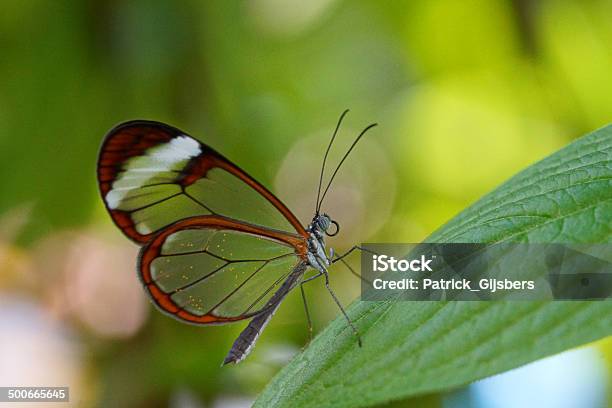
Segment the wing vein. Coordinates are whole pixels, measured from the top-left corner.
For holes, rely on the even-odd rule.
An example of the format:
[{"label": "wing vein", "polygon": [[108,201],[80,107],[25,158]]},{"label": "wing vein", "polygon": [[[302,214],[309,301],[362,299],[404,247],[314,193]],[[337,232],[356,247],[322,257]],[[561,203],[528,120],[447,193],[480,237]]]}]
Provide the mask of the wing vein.
[{"label": "wing vein", "polygon": [[161,254],[159,258],[166,257],[173,257],[187,255],[202,254],[206,254],[211,256],[217,259],[230,263],[258,262],[272,261],[282,257],[290,255],[294,255],[294,253],[288,253],[277,256],[272,258],[256,259],[228,259],[210,252],[206,249],[201,249],[203,250],[198,250],[178,253],[170,254]]},{"label": "wing vein", "polygon": [[192,282],[175,289],[169,293],[170,296],[187,289],[201,282],[211,276],[215,274],[219,271],[226,267],[228,265],[227,263],[207,274],[199,278]]},{"label": "wing vein", "polygon": [[179,196],[183,192],[178,192],[162,199],[151,203],[144,206],[127,211],[123,212],[131,213],[143,210],[166,201],[172,198]]},{"label": "wing vein", "polygon": [[211,314],[215,309],[224,303],[229,299],[243,287],[260,271],[272,261],[292,254],[283,255],[270,259],[266,261],[250,275],[239,285],[219,302],[210,309],[206,314]]},{"label": "wing vein", "polygon": [[217,213],[213,211],[208,207],[204,204],[195,198],[191,195],[183,188],[183,194],[184,194],[193,201],[208,211],[212,214],[217,215]]},{"label": "wing vein", "polygon": [[293,268],[288,270],[288,272],[281,276],[266,289],[254,302],[250,304],[246,310],[241,314],[245,315],[270,292],[279,282],[283,280],[292,272]]}]

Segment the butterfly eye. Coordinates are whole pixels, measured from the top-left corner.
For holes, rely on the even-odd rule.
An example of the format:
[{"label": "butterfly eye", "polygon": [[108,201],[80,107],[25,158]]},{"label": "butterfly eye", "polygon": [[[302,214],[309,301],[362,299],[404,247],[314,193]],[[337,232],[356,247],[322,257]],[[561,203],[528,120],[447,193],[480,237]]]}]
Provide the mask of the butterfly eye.
[{"label": "butterfly eye", "polygon": [[329,230],[329,229],[325,231],[326,235],[332,237],[338,234],[340,229],[340,228],[339,224],[335,221],[334,220],[330,220],[330,223],[334,225],[335,226],[335,230],[332,234]]}]

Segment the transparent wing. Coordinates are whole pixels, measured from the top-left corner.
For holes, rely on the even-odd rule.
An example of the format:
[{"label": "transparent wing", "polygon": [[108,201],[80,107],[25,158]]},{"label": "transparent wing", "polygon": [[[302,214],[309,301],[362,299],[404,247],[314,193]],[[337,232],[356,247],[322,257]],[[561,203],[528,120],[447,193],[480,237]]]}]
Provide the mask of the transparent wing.
[{"label": "transparent wing", "polygon": [[101,194],[106,206],[114,221],[128,237],[141,244],[145,243],[165,227],[185,218],[202,215],[220,215],[243,222],[307,237],[307,233],[297,219],[285,205],[268,190],[234,164],[209,147],[199,142],[180,130],[158,122],[142,121],[132,121],[119,125],[109,132],[101,148],[98,164],[98,178]]},{"label": "transparent wing", "polygon": [[298,264],[305,258],[306,246],[302,238],[274,230],[258,227],[217,216],[201,216],[187,219],[172,225],[160,233],[142,248],[139,265],[142,281],[155,304],[165,312],[181,320],[199,324],[219,324],[249,318],[263,311],[271,297]]}]

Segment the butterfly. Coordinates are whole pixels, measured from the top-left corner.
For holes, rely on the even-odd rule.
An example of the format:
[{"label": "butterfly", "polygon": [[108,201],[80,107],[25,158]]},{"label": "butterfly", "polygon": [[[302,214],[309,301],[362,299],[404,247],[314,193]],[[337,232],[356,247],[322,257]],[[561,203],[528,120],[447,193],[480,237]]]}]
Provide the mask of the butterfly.
[{"label": "butterfly", "polygon": [[[240,362],[249,354],[258,337],[288,293],[299,284],[305,301],[303,283],[324,276],[327,288],[362,345],[358,333],[329,285],[327,268],[360,247],[356,246],[340,257],[331,249],[326,253],[325,237],[339,233],[339,224],[321,210],[321,205],[341,165],[364,134],[376,124],[366,127],[354,141],[336,168],[323,192],[321,187],[328,154],[347,110],[341,115],[324,156],[320,174],[315,213],[309,225],[304,227],[287,206],[265,187],[221,154],[175,127],[155,121],[137,120],[121,123],[108,132],[102,144],[98,159],[97,172],[100,193],[106,208],[117,227],[130,239],[141,246],[137,262],[137,272],[144,289],[154,304],[164,313],[184,322],[201,325],[223,324],[252,319],[234,342],[223,364]],[[307,270],[314,270],[314,276],[305,277]],[[310,315],[305,303],[309,326],[311,331]]]}]

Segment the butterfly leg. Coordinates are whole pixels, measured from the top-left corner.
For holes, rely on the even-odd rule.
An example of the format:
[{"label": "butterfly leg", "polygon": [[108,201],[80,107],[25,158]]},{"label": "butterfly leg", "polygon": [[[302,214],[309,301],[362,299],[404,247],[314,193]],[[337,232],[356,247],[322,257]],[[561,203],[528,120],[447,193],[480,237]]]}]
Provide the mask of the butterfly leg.
[{"label": "butterfly leg", "polygon": [[312,340],[313,336],[313,326],[308,306],[304,289],[303,284],[306,282],[302,281],[300,284],[300,288],[303,302],[306,315],[307,319],[308,328],[309,336],[309,344]]},{"label": "butterfly leg", "polygon": [[312,341],[313,335],[313,327],[311,317],[308,306],[303,285],[306,283],[318,278],[324,274],[320,270],[317,274],[305,279],[300,282],[300,288],[308,323],[309,337],[309,342]]},{"label": "butterfly leg", "polygon": [[337,260],[341,261],[349,270],[352,274],[361,280],[371,286],[372,282],[368,280],[355,271],[353,267],[344,259],[340,258],[337,258],[333,261]]},{"label": "butterfly leg", "polygon": [[352,322],[350,318],[344,309],[334,292],[331,288],[329,284],[329,277],[327,271],[323,272],[323,274],[325,277],[325,286],[344,316],[356,337],[358,342],[359,347],[362,347],[362,343],[360,335],[358,331]]},{"label": "butterfly leg", "polygon": [[348,268],[351,273],[360,279],[368,284],[373,283],[364,278],[352,268],[344,258],[351,254],[353,251],[358,250],[378,255],[378,254],[365,248],[356,245],[342,255],[337,255],[333,259],[333,254],[330,250],[330,255],[332,259],[331,262],[332,264],[338,261],[340,261]]},{"label": "butterfly leg", "polygon": [[353,251],[358,250],[376,255],[378,255],[379,254],[360,246],[356,245],[349,249],[348,251],[341,255],[336,257],[332,262],[333,263],[341,260],[350,255]]},{"label": "butterfly leg", "polygon": [[[325,276],[325,284],[327,289],[349,324],[357,338],[359,346],[361,347],[361,339],[359,334],[357,330],[348,316],[346,312],[339,301],[337,297],[329,285],[329,277],[328,272],[326,266],[330,265],[330,261],[327,257],[325,253],[321,255],[317,253],[318,257],[314,255],[310,250],[307,254],[308,264],[319,272],[318,274],[303,281],[302,284],[318,277],[322,274]],[[317,249],[321,249],[319,246]]]}]

